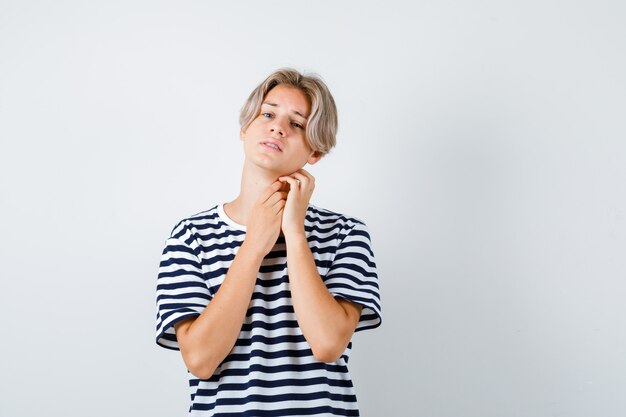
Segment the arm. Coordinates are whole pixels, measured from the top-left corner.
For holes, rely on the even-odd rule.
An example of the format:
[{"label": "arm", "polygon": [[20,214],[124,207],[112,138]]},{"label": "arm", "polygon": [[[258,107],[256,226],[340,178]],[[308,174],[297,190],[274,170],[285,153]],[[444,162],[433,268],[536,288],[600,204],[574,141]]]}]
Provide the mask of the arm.
[{"label": "arm", "polygon": [[346,300],[334,298],[327,288],[317,270],[313,256],[304,232],[290,234],[285,236],[287,247],[287,258],[292,299],[298,323],[306,339],[310,345],[316,359],[322,362],[334,362],[339,358],[347,346],[354,332],[360,318],[361,306]]},{"label": "arm", "polygon": [[317,360],[324,362],[335,362],[346,348],[359,322],[362,306],[343,299],[335,299],[328,289],[317,271],[316,264],[306,238],[304,224],[308,203],[315,187],[315,178],[303,168],[287,176],[279,177],[279,181],[290,183],[281,227],[285,236],[287,251],[287,259],[292,300],[298,323]]},{"label": "arm", "polygon": [[233,261],[223,282],[216,294],[200,316],[180,321],[174,325],[182,356],[187,367],[192,374],[203,379],[209,378],[232,349],[236,342],[255,286],[257,274],[263,258],[248,247],[245,240]]},{"label": "arm", "polygon": [[272,249],[279,235],[282,214],[287,193],[279,191],[281,184],[278,180],[269,185],[252,208],[248,219],[246,237],[235,257],[219,289],[207,306],[199,316],[182,321],[174,325],[181,353],[186,364],[191,373],[200,378],[209,378],[232,349],[236,342],[255,287],[257,275],[265,255]]}]

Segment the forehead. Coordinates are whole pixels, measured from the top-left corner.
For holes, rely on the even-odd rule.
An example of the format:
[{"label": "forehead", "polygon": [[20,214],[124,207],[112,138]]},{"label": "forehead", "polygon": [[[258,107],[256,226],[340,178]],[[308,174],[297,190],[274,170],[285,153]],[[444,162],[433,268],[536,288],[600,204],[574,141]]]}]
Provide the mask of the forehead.
[{"label": "forehead", "polygon": [[263,101],[263,105],[269,106],[300,115],[302,117],[307,118],[310,111],[310,103],[306,94],[298,88],[280,84],[270,90],[266,95]]}]

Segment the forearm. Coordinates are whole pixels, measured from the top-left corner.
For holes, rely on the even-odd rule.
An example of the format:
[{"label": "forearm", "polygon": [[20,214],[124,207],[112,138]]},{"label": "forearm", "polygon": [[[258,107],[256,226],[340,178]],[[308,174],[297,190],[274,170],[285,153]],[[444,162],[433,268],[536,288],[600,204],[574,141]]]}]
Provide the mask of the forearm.
[{"label": "forearm", "polygon": [[353,333],[355,324],[341,303],[336,300],[327,288],[317,270],[314,258],[304,234],[286,236],[288,268],[292,300],[298,323],[315,356],[319,360],[326,362],[334,361],[343,352]]},{"label": "forearm", "polygon": [[219,289],[203,312],[188,326],[181,328],[181,334],[176,333],[180,343],[182,355],[189,370],[198,377],[207,378],[211,376],[216,368],[231,351],[237,340],[254,288],[257,276],[263,257],[244,242],[235,257]]}]

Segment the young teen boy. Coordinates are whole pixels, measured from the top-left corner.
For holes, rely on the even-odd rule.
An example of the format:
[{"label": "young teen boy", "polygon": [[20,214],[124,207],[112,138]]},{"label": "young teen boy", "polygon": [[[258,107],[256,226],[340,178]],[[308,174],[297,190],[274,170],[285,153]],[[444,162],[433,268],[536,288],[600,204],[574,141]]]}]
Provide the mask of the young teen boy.
[{"label": "young teen boy", "polygon": [[353,332],[378,327],[382,321],[376,265],[367,226],[362,220],[312,205],[310,201],[316,181],[302,166],[317,163],[335,144],[337,113],[333,97],[321,79],[286,68],[274,72],[253,91],[241,111],[240,120],[245,159],[238,198],[181,220],[173,228],[163,251],[157,281],[157,344],[180,351],[189,372],[191,395],[190,416],[248,416],[359,415],[355,392],[347,367]]}]

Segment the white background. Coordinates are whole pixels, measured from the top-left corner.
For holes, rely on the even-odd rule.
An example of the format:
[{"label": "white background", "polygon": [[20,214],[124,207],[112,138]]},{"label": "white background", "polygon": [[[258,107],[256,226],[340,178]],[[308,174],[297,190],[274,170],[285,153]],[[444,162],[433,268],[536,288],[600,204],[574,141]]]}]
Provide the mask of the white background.
[{"label": "white background", "polygon": [[340,122],[337,148],[309,170],[318,180],[312,203],[362,218],[369,226],[378,267],[383,306],[383,326],[354,336],[351,369],[363,416],[491,417],[514,416],[622,416],[626,407],[626,58],[626,8],[623,1],[342,1],[175,1],[0,1],[0,264],[0,416],[183,416],[188,406],[187,375],[180,354],[155,345],[155,284],[161,251],[172,226],[182,218],[237,196],[243,158],[237,114],[251,90],[272,71],[284,65],[321,74],[337,100]]}]

